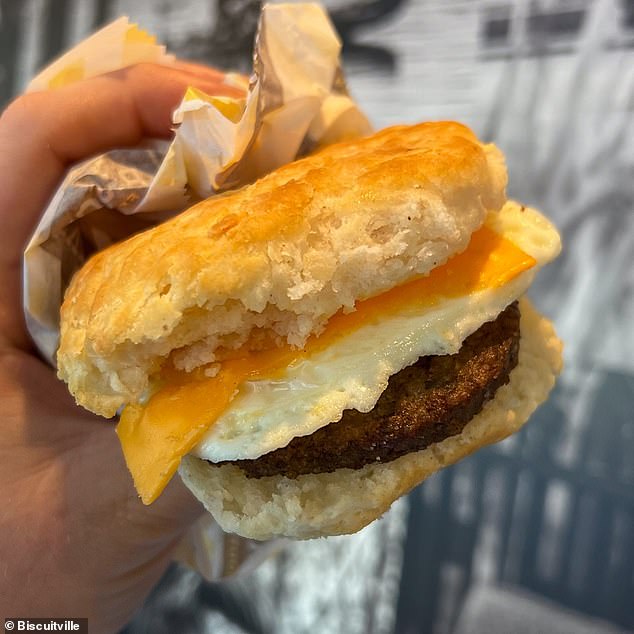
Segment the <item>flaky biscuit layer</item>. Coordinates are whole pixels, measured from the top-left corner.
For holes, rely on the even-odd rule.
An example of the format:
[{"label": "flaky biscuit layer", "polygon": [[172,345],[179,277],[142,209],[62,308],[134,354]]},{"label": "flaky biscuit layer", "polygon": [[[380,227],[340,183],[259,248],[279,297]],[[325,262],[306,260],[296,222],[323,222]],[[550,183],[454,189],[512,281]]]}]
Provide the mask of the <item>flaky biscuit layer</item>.
[{"label": "flaky biscuit layer", "polygon": [[203,201],[170,221],[97,254],[73,278],[62,307],[58,372],[82,406],[109,417],[122,405],[139,400],[168,356],[176,366],[187,370],[218,359],[218,349],[235,349],[249,342],[276,341],[300,345],[341,307],[352,307],[356,300],[373,296],[432,269],[466,247],[472,232],[481,225],[487,212],[499,210],[505,199],[506,172],[501,154],[493,145],[482,145],[468,128],[451,121],[389,128],[370,137],[328,147],[321,152],[281,168],[248,187]]}]

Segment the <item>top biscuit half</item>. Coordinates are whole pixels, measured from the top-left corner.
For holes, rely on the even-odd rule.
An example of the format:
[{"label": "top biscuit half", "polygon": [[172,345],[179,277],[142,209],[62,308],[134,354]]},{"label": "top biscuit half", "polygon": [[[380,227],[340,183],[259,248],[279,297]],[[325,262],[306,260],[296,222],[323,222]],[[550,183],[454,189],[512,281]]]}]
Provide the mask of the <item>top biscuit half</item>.
[{"label": "top biscuit half", "polygon": [[389,128],[369,137],[330,146],[320,152],[287,165],[239,191],[209,198],[161,225],[123,241],[93,256],[71,281],[61,311],[61,339],[58,354],[58,373],[81,405],[98,414],[112,417],[121,406],[141,399],[166,363],[186,370],[221,359],[239,348],[289,344],[301,347],[312,333],[317,333],[339,309],[352,309],[357,300],[368,298],[429,272],[466,247],[472,233],[483,224],[487,213],[498,211],[505,202],[506,171],[503,158],[496,146],[482,144],[467,127],[453,122],[435,122]]}]

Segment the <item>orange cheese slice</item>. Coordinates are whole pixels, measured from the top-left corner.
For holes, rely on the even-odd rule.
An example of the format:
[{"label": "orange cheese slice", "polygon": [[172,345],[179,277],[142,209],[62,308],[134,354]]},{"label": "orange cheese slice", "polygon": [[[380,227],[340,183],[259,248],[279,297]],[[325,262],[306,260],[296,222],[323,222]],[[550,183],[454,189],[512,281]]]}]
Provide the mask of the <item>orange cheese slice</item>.
[{"label": "orange cheese slice", "polygon": [[316,353],[330,345],[337,339],[365,324],[404,309],[422,309],[435,305],[441,300],[463,296],[486,289],[500,287],[536,264],[535,259],[489,228],[483,227],[474,234],[466,250],[426,276],[392,289],[380,295],[357,302],[352,313],[339,312],[330,319],[321,335],[310,338],[302,350],[287,346],[259,352],[250,352],[222,362],[219,372],[215,377],[206,377],[202,368],[189,374],[181,373],[170,377],[145,405],[129,404],[123,412],[117,430],[129,470],[143,502],[148,505],[157,498],[176,471],[182,457],[191,451],[230,404],[243,381],[271,377],[297,361]]}]

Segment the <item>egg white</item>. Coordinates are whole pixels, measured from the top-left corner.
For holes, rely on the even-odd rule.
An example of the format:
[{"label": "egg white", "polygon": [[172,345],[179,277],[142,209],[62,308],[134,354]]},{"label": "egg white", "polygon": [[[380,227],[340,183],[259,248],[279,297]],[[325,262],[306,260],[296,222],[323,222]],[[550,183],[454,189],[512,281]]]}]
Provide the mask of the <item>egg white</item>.
[{"label": "egg white", "polygon": [[510,201],[498,214],[491,214],[486,223],[537,260],[537,265],[500,287],[446,300],[423,310],[399,309],[379,322],[366,324],[340,338],[329,347],[288,368],[275,380],[246,381],[240,388],[238,394],[192,453],[200,458],[216,462],[225,460],[252,459],[287,445],[293,438],[310,434],[330,423],[340,419],[345,408],[366,412],[373,408],[392,375],[415,362],[420,356],[456,353],[465,339],[485,322],[495,319],[502,310],[526,291],[538,269],[556,257],[560,250],[560,239],[555,227],[537,211]]}]

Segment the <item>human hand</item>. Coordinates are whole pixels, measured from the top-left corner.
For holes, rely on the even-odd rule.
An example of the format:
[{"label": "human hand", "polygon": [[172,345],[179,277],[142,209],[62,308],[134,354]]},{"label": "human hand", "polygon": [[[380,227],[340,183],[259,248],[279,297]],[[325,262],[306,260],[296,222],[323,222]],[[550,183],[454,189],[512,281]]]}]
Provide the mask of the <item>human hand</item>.
[{"label": "human hand", "polygon": [[43,617],[88,617],[91,632],[112,632],[124,625],[163,573],[182,534],[203,510],[176,477],[158,501],[148,508],[139,501],[123,459],[112,421],[101,419],[76,406],[65,387],[35,353],[25,328],[21,298],[21,261],[23,248],[46,204],[70,164],[109,149],[135,145],[145,137],[170,137],[171,113],[190,84],[212,94],[239,95],[237,90],[223,84],[223,73],[204,67],[180,62],[170,67],[142,64],[55,90],[21,96],[7,108],[0,119],[0,444],[0,615]]}]

